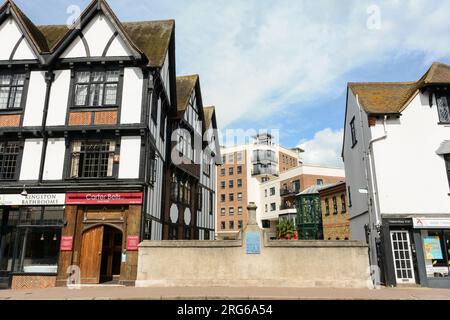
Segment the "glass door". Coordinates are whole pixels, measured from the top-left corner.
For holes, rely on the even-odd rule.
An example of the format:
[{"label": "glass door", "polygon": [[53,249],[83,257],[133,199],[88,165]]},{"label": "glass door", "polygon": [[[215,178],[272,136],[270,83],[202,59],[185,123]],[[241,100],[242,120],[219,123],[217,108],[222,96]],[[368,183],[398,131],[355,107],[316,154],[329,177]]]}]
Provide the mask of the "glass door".
[{"label": "glass door", "polygon": [[415,283],[414,269],[412,260],[410,240],[408,231],[400,230],[396,230],[390,232],[395,271],[397,284],[406,284]]}]

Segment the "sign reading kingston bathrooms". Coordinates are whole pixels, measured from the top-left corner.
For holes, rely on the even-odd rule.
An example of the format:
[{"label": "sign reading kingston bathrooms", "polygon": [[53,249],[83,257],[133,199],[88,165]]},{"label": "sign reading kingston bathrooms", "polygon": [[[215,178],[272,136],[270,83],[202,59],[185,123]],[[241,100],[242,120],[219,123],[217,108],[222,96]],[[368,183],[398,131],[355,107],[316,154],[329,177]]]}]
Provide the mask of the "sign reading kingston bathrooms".
[{"label": "sign reading kingston bathrooms", "polygon": [[0,195],[0,206],[24,206],[57,205],[65,205],[65,194],[28,194],[27,196],[17,195],[13,195],[10,194],[6,195]]},{"label": "sign reading kingston bathrooms", "polygon": [[260,254],[260,232],[250,231],[246,233],[246,253],[249,254]]}]

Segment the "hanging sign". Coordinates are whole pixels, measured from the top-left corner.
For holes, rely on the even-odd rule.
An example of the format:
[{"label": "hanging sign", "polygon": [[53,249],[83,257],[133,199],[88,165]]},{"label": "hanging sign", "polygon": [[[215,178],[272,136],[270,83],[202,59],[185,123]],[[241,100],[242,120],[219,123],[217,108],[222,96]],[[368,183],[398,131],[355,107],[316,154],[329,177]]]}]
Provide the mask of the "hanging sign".
[{"label": "hanging sign", "polygon": [[117,193],[111,192],[113,193],[66,193],[66,205],[83,204],[90,204],[94,205],[103,204],[142,204],[142,193]]},{"label": "hanging sign", "polygon": [[71,236],[62,236],[61,238],[60,247],[60,251],[72,251],[73,243],[73,237]]},{"label": "hanging sign", "polygon": [[137,236],[128,236],[127,239],[126,246],[126,250],[129,251],[137,251],[138,249],[139,241],[139,237]]}]

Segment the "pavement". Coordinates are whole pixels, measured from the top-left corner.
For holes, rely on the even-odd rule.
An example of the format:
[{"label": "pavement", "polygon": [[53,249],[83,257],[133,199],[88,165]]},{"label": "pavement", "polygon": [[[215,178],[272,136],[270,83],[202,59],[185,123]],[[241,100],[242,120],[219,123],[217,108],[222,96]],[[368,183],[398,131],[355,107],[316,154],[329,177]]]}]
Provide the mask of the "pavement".
[{"label": "pavement", "polygon": [[117,286],[90,286],[77,289],[71,289],[63,287],[40,289],[0,290],[0,300],[450,300],[450,289],[412,288],[395,288],[365,289],[307,288],[272,288],[250,287],[241,288],[227,287],[187,287],[141,288]]}]

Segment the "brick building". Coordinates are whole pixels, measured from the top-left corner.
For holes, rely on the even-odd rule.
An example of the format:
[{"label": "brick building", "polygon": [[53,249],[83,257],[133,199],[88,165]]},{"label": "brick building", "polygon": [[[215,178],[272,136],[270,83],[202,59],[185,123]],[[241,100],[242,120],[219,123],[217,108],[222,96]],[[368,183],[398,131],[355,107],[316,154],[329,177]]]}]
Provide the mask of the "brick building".
[{"label": "brick building", "polygon": [[339,183],[330,185],[320,189],[319,193],[321,204],[322,214],[323,234],[324,240],[350,240],[350,226],[348,204],[346,189],[346,182],[339,182]]}]

